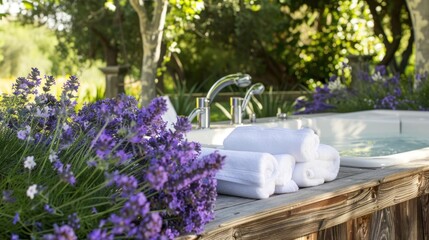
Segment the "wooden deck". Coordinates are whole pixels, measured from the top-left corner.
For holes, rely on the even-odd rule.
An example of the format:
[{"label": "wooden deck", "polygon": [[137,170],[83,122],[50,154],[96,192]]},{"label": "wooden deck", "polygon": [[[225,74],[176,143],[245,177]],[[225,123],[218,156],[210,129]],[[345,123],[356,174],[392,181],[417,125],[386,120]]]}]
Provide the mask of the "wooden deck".
[{"label": "wooden deck", "polygon": [[205,232],[201,235],[189,235],[181,238],[186,239],[350,239],[429,239],[429,160],[416,162],[379,169],[363,169],[342,167],[336,180],[316,187],[302,188],[296,193],[276,195],[264,200],[256,200],[222,195],[218,197],[214,220],[206,226]]}]

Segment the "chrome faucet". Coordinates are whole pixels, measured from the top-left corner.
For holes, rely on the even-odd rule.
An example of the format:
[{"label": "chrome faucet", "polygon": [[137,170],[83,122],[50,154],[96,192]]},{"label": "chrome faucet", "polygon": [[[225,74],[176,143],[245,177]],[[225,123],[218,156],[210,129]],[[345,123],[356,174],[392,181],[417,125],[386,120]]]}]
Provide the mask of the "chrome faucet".
[{"label": "chrome faucet", "polygon": [[231,109],[231,123],[234,124],[241,124],[242,122],[242,118],[244,114],[246,107],[249,102],[251,97],[254,95],[258,95],[263,93],[265,89],[264,85],[261,83],[257,83],[253,85],[252,85],[246,93],[244,99],[240,97],[233,97],[230,99]]},{"label": "chrome faucet", "polygon": [[251,83],[251,78],[249,74],[236,73],[223,77],[214,83],[212,87],[209,90],[206,97],[200,97],[196,99],[196,108],[189,114],[188,119],[191,122],[193,118],[197,117],[198,129],[210,128],[210,106],[214,99],[221,90],[226,87],[234,84],[239,87],[248,87]]}]

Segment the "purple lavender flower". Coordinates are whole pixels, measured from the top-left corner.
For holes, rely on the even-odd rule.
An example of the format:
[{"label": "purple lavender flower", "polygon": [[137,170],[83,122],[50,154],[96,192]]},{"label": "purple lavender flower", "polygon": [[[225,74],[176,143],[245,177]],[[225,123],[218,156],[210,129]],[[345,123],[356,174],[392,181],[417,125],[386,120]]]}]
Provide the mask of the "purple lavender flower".
[{"label": "purple lavender flower", "polygon": [[111,234],[109,234],[107,230],[103,229],[95,229],[88,234],[87,238],[90,240],[102,240],[100,239],[107,240],[113,240],[114,238],[115,237]]},{"label": "purple lavender flower", "polygon": [[37,94],[37,90],[36,88],[40,85],[41,81],[40,74],[39,70],[36,68],[32,68],[32,70],[28,76],[26,77],[28,78],[21,77],[17,78],[16,82],[13,86],[14,94],[15,95],[22,98],[22,99],[27,100],[28,95],[33,94]]},{"label": "purple lavender flower", "polygon": [[11,236],[11,240],[19,240],[19,235],[15,234],[12,234]]},{"label": "purple lavender flower", "polygon": [[17,199],[12,196],[13,192],[12,190],[4,190],[2,193],[2,200],[7,203],[14,203],[16,200]]},{"label": "purple lavender flower", "polygon": [[164,168],[165,167],[160,166],[152,165],[148,168],[146,176],[146,180],[151,184],[152,188],[153,188],[159,191],[160,190],[163,188],[164,184],[168,179],[167,173]]},{"label": "purple lavender flower", "polygon": [[380,100],[380,103],[375,107],[377,108],[390,109],[395,110],[397,108],[398,104],[398,102],[396,96],[392,95],[388,95],[386,96]]},{"label": "purple lavender flower", "polygon": [[80,227],[80,219],[77,214],[78,213],[74,213],[70,215],[68,215],[67,219],[68,217],[68,226],[69,226],[74,229],[79,229]]},{"label": "purple lavender flower", "polygon": [[70,76],[68,80],[63,86],[63,95],[68,96],[65,99],[69,100],[76,97],[74,94],[77,93],[80,84],[78,78],[75,76]]},{"label": "purple lavender flower", "polygon": [[322,87],[317,87],[315,92],[313,95],[311,100],[307,101],[301,99],[297,100],[295,107],[296,110],[298,110],[297,114],[304,114],[322,112],[335,108],[334,106],[328,103],[329,99],[334,98],[338,95],[334,93],[329,89],[328,84],[326,84]]},{"label": "purple lavender flower", "polygon": [[381,76],[385,76],[387,73],[386,66],[384,65],[377,65],[375,68],[375,72],[378,73],[376,72],[380,73]]},{"label": "purple lavender flower", "polygon": [[114,184],[122,191],[122,195],[123,197],[127,197],[132,194],[133,194],[136,189],[137,189],[138,185],[137,179],[133,176],[130,176],[123,174],[122,175],[117,172],[116,172],[112,174],[111,179],[109,185]]},{"label": "purple lavender flower", "polygon": [[27,125],[28,126],[23,127],[25,128],[20,130],[17,132],[17,135],[18,139],[22,140],[26,140],[29,136],[31,131],[31,127]]},{"label": "purple lavender flower", "polygon": [[45,85],[43,86],[43,90],[45,93],[50,91],[51,86],[55,85],[55,80],[53,76],[46,76],[45,74]]},{"label": "purple lavender flower", "polygon": [[54,214],[55,212],[55,211],[50,205],[46,204],[44,206],[44,210],[50,214]]},{"label": "purple lavender flower", "polygon": [[64,167],[64,164],[60,163],[62,162],[58,160],[53,163],[54,170],[55,169],[60,176],[63,181],[67,182],[71,185],[74,186],[76,182],[75,176],[71,170],[71,164],[66,164]]},{"label": "purple lavender flower", "polygon": [[67,225],[62,225],[60,228],[59,226],[55,224],[54,227],[54,234],[48,234],[43,236],[43,239],[46,240],[77,240],[77,237],[72,227],[71,227]]},{"label": "purple lavender flower", "polygon": [[121,149],[117,151],[115,155],[119,158],[119,160],[118,164],[122,164],[128,161],[132,156],[132,154],[127,153],[122,149]]},{"label": "purple lavender flower", "polygon": [[109,156],[113,148],[114,146],[115,148],[116,143],[113,137],[109,135],[105,130],[104,132],[102,132],[99,138],[93,141],[94,148],[96,149],[96,153],[99,158],[102,159],[107,159]]},{"label": "purple lavender flower", "polygon": [[145,216],[142,220],[139,225],[131,229],[131,230],[128,234],[128,236],[135,237],[138,239],[152,239],[157,238],[160,234],[162,226],[162,218],[159,213],[155,212]]},{"label": "purple lavender flower", "polygon": [[130,229],[134,227],[134,225],[132,221],[135,219],[131,217],[125,217],[119,216],[115,214],[112,214],[109,218],[109,220],[113,225],[112,233],[116,235],[119,235],[129,231]]},{"label": "purple lavender flower", "polygon": [[16,225],[16,222],[17,224],[20,220],[20,216],[18,212],[16,212],[14,217],[13,220],[13,225]]},{"label": "purple lavender flower", "polygon": [[189,132],[192,128],[192,126],[188,119],[188,118],[179,116],[177,119],[176,124],[175,122],[174,127],[177,133],[178,132],[182,133]]}]

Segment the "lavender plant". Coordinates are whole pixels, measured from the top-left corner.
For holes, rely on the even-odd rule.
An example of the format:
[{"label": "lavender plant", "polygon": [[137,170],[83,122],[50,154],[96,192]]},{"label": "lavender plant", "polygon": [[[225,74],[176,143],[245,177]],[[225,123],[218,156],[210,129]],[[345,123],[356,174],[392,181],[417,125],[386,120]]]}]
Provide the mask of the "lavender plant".
[{"label": "lavender plant", "polygon": [[172,238],[185,233],[200,233],[206,223],[212,220],[216,195],[216,171],[221,168],[223,157],[216,153],[202,158],[199,157],[200,147],[197,143],[186,141],[184,133],[190,129],[190,123],[184,118],[178,118],[174,130],[168,130],[160,117],[166,109],[166,104],[162,98],[156,99],[147,107],[139,108],[134,98],[123,95],[115,99],[107,99],[86,105],[78,112],[74,111],[76,93],[79,85],[77,78],[71,77],[63,87],[63,92],[58,100],[49,93],[49,87],[54,84],[54,78],[46,75],[42,93],[38,90],[42,81],[38,69],[33,69],[27,78],[18,78],[12,96],[3,96],[0,109],[0,188],[2,196],[0,202],[0,239],[75,239],[79,238],[98,239],[129,238],[141,239]]},{"label": "lavender plant", "polygon": [[429,103],[426,97],[429,93],[429,83],[426,81],[427,75],[418,75],[414,78],[401,78],[399,74],[388,75],[385,66],[377,66],[373,74],[362,72],[359,83],[351,87],[347,87],[341,80],[341,76],[337,76],[331,77],[330,81],[322,87],[318,87],[311,97],[306,99],[298,99],[296,105],[296,110],[298,114],[331,111],[344,112],[375,109],[390,109],[394,110],[398,109],[407,110],[424,110],[429,109]]}]

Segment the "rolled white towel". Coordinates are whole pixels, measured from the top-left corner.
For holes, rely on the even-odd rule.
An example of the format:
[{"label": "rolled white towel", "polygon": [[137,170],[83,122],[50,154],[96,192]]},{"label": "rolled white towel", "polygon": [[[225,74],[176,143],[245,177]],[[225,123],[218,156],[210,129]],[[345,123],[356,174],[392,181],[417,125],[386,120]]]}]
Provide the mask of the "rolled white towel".
[{"label": "rolled white towel", "polygon": [[333,147],[329,145],[324,144],[320,144],[318,150],[319,157],[318,160],[322,163],[320,163],[322,167],[318,173],[319,175],[323,177],[325,181],[330,181],[334,180],[337,176],[339,172],[340,166],[340,155],[338,151]]},{"label": "rolled white towel", "polygon": [[276,185],[275,192],[276,193],[285,193],[294,192],[298,190],[298,187],[294,181],[292,181],[292,177],[293,171],[295,167],[295,159],[292,155],[288,154],[282,154],[278,155],[274,155],[277,161],[278,165],[278,176],[277,174],[275,185]]},{"label": "rolled white towel", "polygon": [[317,160],[313,160],[315,161],[300,163],[296,163],[292,178],[296,183],[299,187],[308,187],[320,185],[324,183],[324,178],[318,174],[317,173],[322,167],[323,166],[319,166],[319,162],[324,162]]},{"label": "rolled white towel", "polygon": [[262,187],[266,185],[270,182],[274,182],[277,176],[278,171],[277,170],[278,166],[276,158],[272,155],[268,153],[251,152],[215,149],[211,148],[202,148],[201,156],[204,156],[218,150],[219,154],[226,156],[221,170],[217,171],[216,178],[226,182],[238,183],[258,187]]},{"label": "rolled white towel", "polygon": [[286,193],[290,193],[298,191],[299,189],[298,185],[296,184],[294,180],[291,180],[285,184],[281,185],[276,185],[275,188],[275,193],[280,194]]},{"label": "rolled white towel", "polygon": [[292,178],[296,182],[299,187],[307,187],[316,186],[322,184],[327,181],[333,181],[337,176],[339,171],[340,165],[340,155],[336,149],[328,145],[320,144],[318,151],[320,158],[317,160],[301,163],[296,163]]},{"label": "rolled white towel", "polygon": [[310,129],[298,129],[300,130],[281,128],[267,128],[256,126],[245,126],[241,127],[238,127],[231,132],[225,139],[223,143],[224,149],[248,151],[261,152],[267,152],[273,154],[289,154],[295,157],[296,162],[305,162],[317,159],[317,150],[320,141],[318,136]]},{"label": "rolled white towel", "polygon": [[227,181],[222,180],[218,180],[217,185],[217,192],[223,194],[231,195],[236,196],[248,198],[260,199],[264,199],[268,198],[274,193],[275,187],[275,181],[273,180],[267,183],[263,186],[259,186],[243,184]]}]

